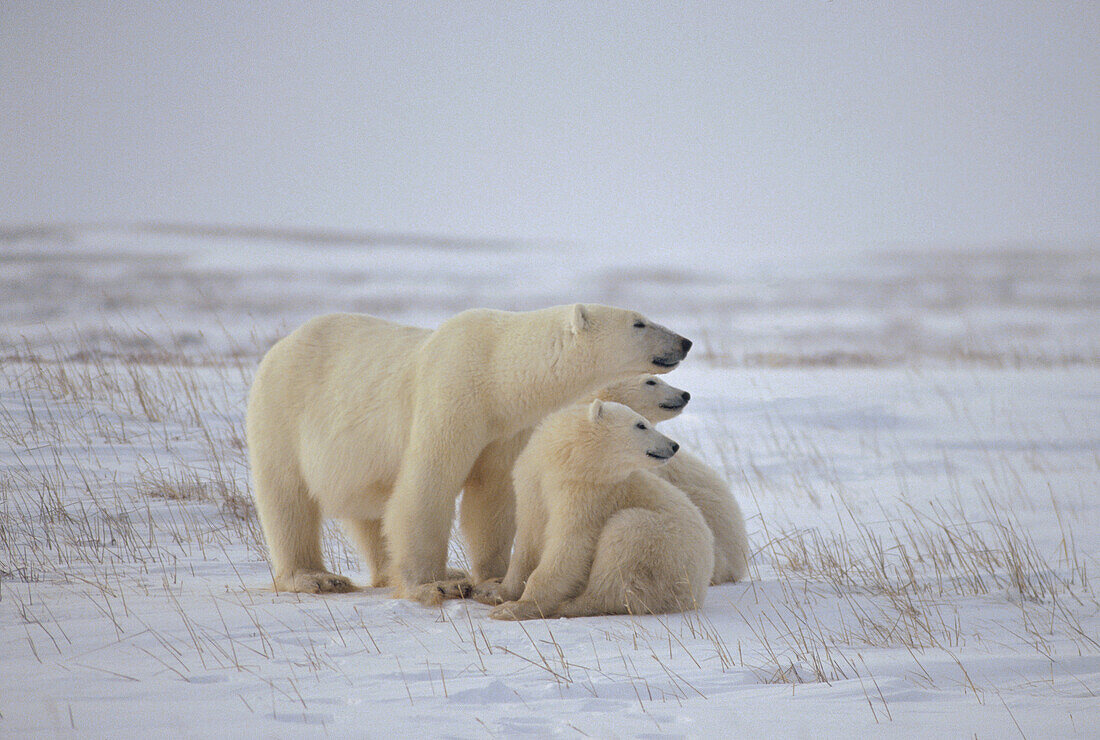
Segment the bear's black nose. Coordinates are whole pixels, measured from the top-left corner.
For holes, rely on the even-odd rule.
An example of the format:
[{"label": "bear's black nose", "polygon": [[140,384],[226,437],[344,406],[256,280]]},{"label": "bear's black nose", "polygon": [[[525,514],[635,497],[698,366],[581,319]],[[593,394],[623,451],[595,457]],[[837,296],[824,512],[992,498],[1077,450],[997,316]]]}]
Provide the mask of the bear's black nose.
[{"label": "bear's black nose", "polygon": [[673,453],[677,452],[680,447],[678,443],[672,441],[671,446]]},{"label": "bear's black nose", "polygon": [[682,398],[685,403],[689,401],[691,397],[690,393],[686,391],[685,390],[682,394]]},{"label": "bear's black nose", "polygon": [[684,354],[688,352],[692,346],[692,341],[686,338],[682,338],[681,347]]}]

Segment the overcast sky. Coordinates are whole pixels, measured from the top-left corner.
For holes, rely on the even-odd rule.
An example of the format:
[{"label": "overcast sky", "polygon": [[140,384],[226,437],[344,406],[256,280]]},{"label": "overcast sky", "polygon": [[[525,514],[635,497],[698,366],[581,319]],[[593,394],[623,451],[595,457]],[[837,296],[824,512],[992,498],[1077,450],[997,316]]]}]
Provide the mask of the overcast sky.
[{"label": "overcast sky", "polygon": [[740,2],[699,4],[513,3],[301,4],[0,2],[0,222],[175,220],[209,223],[266,224],[565,239],[597,244],[696,245],[707,248],[1088,240],[1100,236],[1100,2],[1001,2],[986,3]]}]

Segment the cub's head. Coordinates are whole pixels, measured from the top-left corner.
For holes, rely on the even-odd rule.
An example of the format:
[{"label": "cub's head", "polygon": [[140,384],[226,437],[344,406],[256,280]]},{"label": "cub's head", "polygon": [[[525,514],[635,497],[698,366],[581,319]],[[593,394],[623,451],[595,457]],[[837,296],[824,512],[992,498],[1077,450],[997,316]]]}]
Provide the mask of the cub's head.
[{"label": "cub's head", "polygon": [[637,471],[656,468],[673,456],[679,448],[678,444],[654,429],[653,424],[627,406],[597,399],[588,404],[577,404],[545,417],[535,430],[516,464],[516,470],[538,470],[567,479],[582,480],[592,483],[605,483],[621,481]]},{"label": "cub's head", "polygon": [[575,304],[570,308],[569,329],[579,346],[585,349],[601,366],[609,369],[614,374],[666,373],[674,368],[684,359],[692,345],[691,341],[665,327],[653,322],[637,312],[595,304]]},{"label": "cub's head", "polygon": [[690,399],[690,393],[675,387],[652,375],[641,375],[605,387],[596,393],[595,398],[625,405],[643,416],[652,423],[657,423],[676,417],[684,408]]},{"label": "cub's head", "polygon": [[664,463],[680,449],[678,444],[654,429],[653,424],[627,406],[613,402],[606,402],[596,399],[587,408],[587,421],[589,428],[589,440],[599,449],[600,467],[626,475],[635,470],[655,468]]}]

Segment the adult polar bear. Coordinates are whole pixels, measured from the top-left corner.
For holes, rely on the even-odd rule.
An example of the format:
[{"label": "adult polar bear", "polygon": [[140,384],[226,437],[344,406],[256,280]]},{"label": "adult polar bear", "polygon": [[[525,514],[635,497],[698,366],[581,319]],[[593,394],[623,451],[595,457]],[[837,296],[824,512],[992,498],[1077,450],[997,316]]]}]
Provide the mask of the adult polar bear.
[{"label": "adult polar bear", "polygon": [[632,311],[587,303],[517,313],[483,309],[464,311],[433,330],[405,326],[361,314],[334,314],[313,319],[274,345],[261,361],[248,399],[247,434],[256,501],[278,589],[309,592],[351,590],[351,581],[324,568],[319,533],[322,516],[341,518],[371,568],[373,585],[394,585],[395,594],[430,604],[464,592],[470,581],[447,576],[446,554],[457,494],[465,489],[460,520],[471,563],[473,584],[505,575],[514,529],[514,498],[510,472],[528,429],[546,415],[611,382],[645,372],[668,372],[686,356],[692,342]]}]

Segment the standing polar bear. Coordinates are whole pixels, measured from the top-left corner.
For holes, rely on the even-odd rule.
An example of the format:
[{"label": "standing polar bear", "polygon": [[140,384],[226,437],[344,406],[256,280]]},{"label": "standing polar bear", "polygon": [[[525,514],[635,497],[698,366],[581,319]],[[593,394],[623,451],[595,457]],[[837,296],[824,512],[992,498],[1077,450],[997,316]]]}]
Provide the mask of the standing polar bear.
[{"label": "standing polar bear", "polygon": [[713,537],[700,513],[680,490],[649,472],[674,455],[679,445],[658,432],[640,415],[620,404],[597,400],[588,405],[578,405],[549,416],[537,427],[514,468],[518,524],[515,552],[498,594],[507,601],[491,609],[490,616],[499,620],[683,611],[702,606],[713,567]]},{"label": "standing polar bear", "polygon": [[[747,578],[749,548],[744,518],[741,509],[721,476],[696,456],[681,450],[675,457],[653,472],[684,492],[699,509],[714,535],[714,572],[711,579],[711,586]],[[644,375],[610,385],[596,392],[595,398],[624,404],[654,424],[673,418],[681,412],[690,399],[690,394],[672,386],[651,375]]]},{"label": "standing polar bear", "polygon": [[470,582],[446,571],[447,546],[458,492],[465,488],[461,516],[475,583],[505,574],[514,528],[514,500],[510,472],[527,430],[545,415],[611,382],[643,372],[668,372],[686,356],[692,342],[632,311],[591,304],[579,304],[518,313],[481,309],[462,312],[433,330],[400,325],[363,314],[332,314],[311,320],[274,345],[261,361],[249,396],[246,429],[257,507],[279,589],[309,592],[351,590],[350,580],[327,570],[321,560],[321,516],[340,518],[372,570],[373,585],[395,585],[395,594],[428,604],[467,592]]}]

